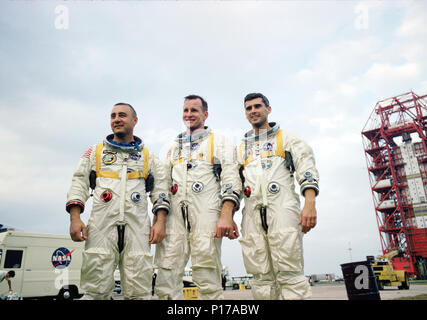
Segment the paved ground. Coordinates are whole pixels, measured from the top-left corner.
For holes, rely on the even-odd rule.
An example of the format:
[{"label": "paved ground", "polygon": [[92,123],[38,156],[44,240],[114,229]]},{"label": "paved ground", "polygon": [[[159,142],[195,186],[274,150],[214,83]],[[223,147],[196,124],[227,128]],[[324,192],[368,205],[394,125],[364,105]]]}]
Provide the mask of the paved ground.
[{"label": "paved ground", "polygon": [[[313,297],[309,300],[348,300],[346,289],[344,283],[339,285],[316,285],[312,287]],[[410,297],[419,295],[423,294],[427,294],[427,285],[425,284],[423,285],[410,285],[410,290],[398,290],[397,287],[387,287],[379,292],[382,300],[392,300],[397,298]]]},{"label": "paved ground", "polygon": [[[334,284],[330,285],[324,284],[319,285],[311,286],[312,292],[312,297],[308,300],[348,300],[346,289],[344,284]],[[380,295],[382,300],[390,300],[398,298],[406,297],[410,297],[423,294],[427,294],[427,285],[411,285],[409,290],[398,290],[397,287],[389,287],[384,290],[380,291]],[[225,299],[235,300],[234,299],[248,300],[252,300],[251,290],[242,290],[244,291],[236,290],[226,290],[224,294]]]},{"label": "paved ground", "polygon": [[[348,300],[346,289],[344,284],[319,284],[311,287],[313,296],[308,300]],[[380,291],[381,300],[392,300],[398,298],[410,297],[423,294],[427,294],[427,284],[411,284],[409,290],[398,290],[397,287],[388,287],[384,290]],[[224,298],[228,300],[253,300],[251,290],[226,290],[224,293]],[[123,299],[122,295],[114,294],[114,299]],[[158,299],[155,295],[152,299]]]}]

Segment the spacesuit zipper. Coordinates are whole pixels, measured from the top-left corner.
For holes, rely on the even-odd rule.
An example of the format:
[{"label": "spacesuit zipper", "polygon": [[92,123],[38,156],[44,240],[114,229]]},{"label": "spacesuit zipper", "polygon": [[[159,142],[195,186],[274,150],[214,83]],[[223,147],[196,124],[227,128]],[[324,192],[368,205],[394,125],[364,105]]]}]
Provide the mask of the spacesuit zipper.
[{"label": "spacesuit zipper", "polygon": [[128,158],[126,156],[123,160],[123,164],[121,174],[120,194],[120,206],[119,210],[120,210],[119,224],[124,224],[124,211],[126,198],[126,191],[127,171],[127,162]]}]

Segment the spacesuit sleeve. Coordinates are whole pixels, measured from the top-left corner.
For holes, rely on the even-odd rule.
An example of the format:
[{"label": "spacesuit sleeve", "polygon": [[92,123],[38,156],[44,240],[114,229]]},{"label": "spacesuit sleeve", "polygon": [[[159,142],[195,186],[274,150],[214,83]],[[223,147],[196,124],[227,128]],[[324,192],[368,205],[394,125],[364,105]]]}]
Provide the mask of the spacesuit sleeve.
[{"label": "spacesuit sleeve", "polygon": [[72,183],[70,188],[67,194],[66,211],[70,213],[70,209],[74,206],[79,206],[81,209],[81,213],[83,212],[85,207],[85,203],[89,197],[89,188],[90,186],[89,177],[94,161],[96,145],[90,147],[83,155],[80,160],[76,170],[73,175],[72,179]]},{"label": "spacesuit sleeve", "polygon": [[315,166],[315,159],[313,151],[311,147],[303,140],[291,135],[288,136],[290,150],[295,168],[295,176],[297,181],[300,186],[300,191],[301,195],[304,195],[304,191],[310,188],[314,190],[317,196],[319,193],[319,175],[318,171]]},{"label": "spacesuit sleeve", "polygon": [[227,200],[234,202],[236,212],[240,206],[240,200],[242,188],[242,182],[240,178],[239,171],[240,166],[237,160],[236,150],[232,144],[225,137],[221,136],[215,135],[215,146],[216,158],[220,159],[221,167],[221,201],[222,203]]},{"label": "spacesuit sleeve", "polygon": [[168,174],[168,165],[160,160],[157,156],[150,152],[149,169],[154,178],[154,184],[153,189],[150,194],[150,199],[153,205],[152,211],[154,215],[160,209],[165,209],[168,213],[170,209],[170,200],[169,191],[170,179]]}]

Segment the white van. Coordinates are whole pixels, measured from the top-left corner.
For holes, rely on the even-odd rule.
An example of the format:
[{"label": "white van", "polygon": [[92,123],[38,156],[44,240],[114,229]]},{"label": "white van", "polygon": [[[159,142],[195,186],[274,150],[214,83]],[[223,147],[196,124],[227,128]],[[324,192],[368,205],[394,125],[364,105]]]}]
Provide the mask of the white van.
[{"label": "white van", "polygon": [[[80,271],[82,263],[82,254],[84,247],[84,242],[73,242],[69,235],[63,235],[21,232],[17,231],[6,230],[0,233],[0,270],[8,271],[15,270],[15,277],[11,279],[12,290],[23,298],[53,297],[60,299],[72,299],[80,296]],[[9,291],[7,281],[0,282],[0,296],[7,296]]]}]

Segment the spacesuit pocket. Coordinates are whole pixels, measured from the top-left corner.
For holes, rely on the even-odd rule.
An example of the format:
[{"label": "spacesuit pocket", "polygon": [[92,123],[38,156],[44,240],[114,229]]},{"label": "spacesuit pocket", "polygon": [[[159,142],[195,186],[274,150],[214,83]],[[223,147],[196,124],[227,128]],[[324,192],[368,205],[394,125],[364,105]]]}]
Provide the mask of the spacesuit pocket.
[{"label": "spacesuit pocket", "polygon": [[273,265],[275,272],[282,271],[301,271],[303,268],[302,243],[302,240],[299,233],[297,229],[293,228],[287,228],[279,232],[275,232],[268,235],[271,251]]},{"label": "spacesuit pocket", "polygon": [[157,244],[156,243],[155,264],[160,267],[167,269],[173,269],[180,265],[180,260],[184,260],[184,256],[185,234],[167,234],[163,241]]},{"label": "spacesuit pocket", "polygon": [[148,270],[152,271],[152,256],[150,252],[131,251],[133,252],[128,252],[124,254],[123,261],[124,271],[130,272],[130,274],[137,276],[140,272],[144,272]]},{"label": "spacesuit pocket", "polygon": [[210,268],[214,268],[218,265],[216,261],[219,254],[216,249],[214,240],[213,235],[209,234],[201,234],[194,237],[191,241],[191,253],[192,265],[193,267]]},{"label": "spacesuit pocket", "polygon": [[254,274],[264,274],[269,272],[271,268],[270,261],[268,255],[268,248],[266,247],[266,243],[262,235],[250,235],[239,240],[242,247],[242,252],[244,264],[246,269],[247,273]]},{"label": "spacesuit pocket", "polygon": [[113,274],[115,267],[115,258],[114,254],[98,248],[91,248],[83,251],[82,256],[81,281],[84,291],[93,292],[100,292],[98,293],[108,292],[113,289],[114,285]]},{"label": "spacesuit pocket", "polygon": [[123,289],[126,296],[130,297],[134,297],[146,295],[151,288],[153,263],[152,262],[152,256],[149,252],[137,251],[133,251],[129,252],[126,252],[123,257],[122,267],[123,273],[122,277],[123,279]]}]

